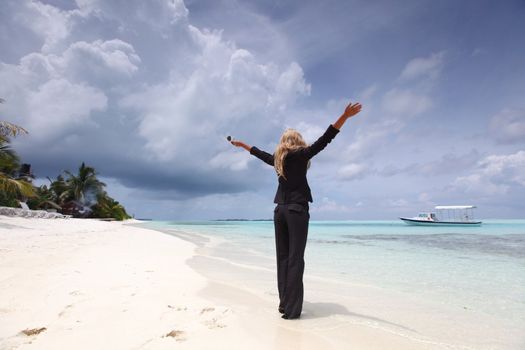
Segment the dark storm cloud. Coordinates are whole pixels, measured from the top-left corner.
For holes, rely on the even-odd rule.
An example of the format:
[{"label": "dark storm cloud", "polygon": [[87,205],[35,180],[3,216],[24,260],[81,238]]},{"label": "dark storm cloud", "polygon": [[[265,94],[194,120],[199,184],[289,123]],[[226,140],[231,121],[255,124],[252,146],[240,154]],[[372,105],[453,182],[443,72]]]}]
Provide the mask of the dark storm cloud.
[{"label": "dark storm cloud", "polygon": [[[140,150],[141,140],[135,137],[114,138],[107,131],[101,134],[91,134],[73,147],[68,147],[57,142],[50,153],[51,146],[35,150],[32,146],[26,148],[19,143],[20,154],[23,161],[31,164],[35,176],[39,178],[49,177],[54,178],[66,170],[75,173],[82,162],[94,167],[100,176],[118,179],[124,186],[152,192],[152,197],[164,198],[164,191],[169,191],[168,196],[175,199],[201,196],[209,194],[228,193],[234,193],[256,189],[262,184],[269,183],[267,174],[251,170],[249,174],[229,171],[224,169],[216,169],[212,171],[204,169],[189,169],[187,164],[177,162],[167,163],[148,158],[133,152],[133,148]],[[198,162],[199,155],[193,155],[194,161]],[[206,158],[200,161],[206,163]]]},{"label": "dark storm cloud", "polygon": [[90,0],[78,2],[78,7],[59,8],[60,3],[22,2],[11,1],[6,8],[14,14],[11,32],[23,36],[24,29],[37,39],[32,53],[17,51],[19,60],[0,68],[0,78],[13,83],[0,88],[0,93],[8,100],[3,111],[7,116],[30,131],[30,135],[16,140],[14,145],[24,161],[32,164],[36,177],[55,177],[64,170],[75,172],[82,161],[96,168],[100,175],[116,179],[124,186],[150,191],[160,197],[165,190],[174,193],[178,199],[252,190],[268,182],[257,168],[247,168],[250,156],[226,143],[225,136],[229,134],[239,137],[252,135],[251,141],[266,144],[265,136],[273,131],[277,120],[282,119],[288,105],[292,104],[297,96],[308,94],[310,86],[305,83],[301,67],[291,61],[282,66],[269,62],[259,62],[253,54],[223,39],[218,31],[200,30],[187,22],[187,10],[182,1],[159,1],[146,6],[140,1],[106,1]]}]

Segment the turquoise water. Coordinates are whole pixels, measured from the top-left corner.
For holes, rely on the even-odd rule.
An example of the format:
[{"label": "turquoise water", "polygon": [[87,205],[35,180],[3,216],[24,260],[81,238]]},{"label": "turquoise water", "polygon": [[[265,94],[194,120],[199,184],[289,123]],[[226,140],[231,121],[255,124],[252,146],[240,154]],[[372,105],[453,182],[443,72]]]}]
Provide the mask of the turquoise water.
[{"label": "turquoise water", "polygon": [[[525,220],[490,220],[477,227],[441,227],[409,226],[399,221],[310,221],[308,240],[305,256],[307,274],[342,281],[371,285],[381,288],[407,293],[423,299],[430,299],[441,303],[476,311],[525,328]],[[206,221],[202,222],[153,222],[146,224],[151,227],[172,230],[214,239],[218,238],[220,243],[210,247],[210,254],[248,265],[254,265],[275,269],[275,254],[273,221]]]}]

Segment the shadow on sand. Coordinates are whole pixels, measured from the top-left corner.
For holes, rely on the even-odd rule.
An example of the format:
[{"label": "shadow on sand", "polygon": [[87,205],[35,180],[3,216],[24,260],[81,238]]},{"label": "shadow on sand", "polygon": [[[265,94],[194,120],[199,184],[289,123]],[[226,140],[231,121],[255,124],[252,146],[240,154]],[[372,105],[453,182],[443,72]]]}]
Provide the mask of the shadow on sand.
[{"label": "shadow on sand", "polygon": [[312,319],[323,318],[335,315],[341,315],[353,317],[362,319],[373,322],[379,323],[386,324],[407,330],[418,333],[413,329],[394,322],[368,315],[361,314],[349,311],[346,307],[340,304],[334,303],[325,303],[321,302],[315,303],[304,301],[303,308],[303,312],[301,315],[301,319]]}]

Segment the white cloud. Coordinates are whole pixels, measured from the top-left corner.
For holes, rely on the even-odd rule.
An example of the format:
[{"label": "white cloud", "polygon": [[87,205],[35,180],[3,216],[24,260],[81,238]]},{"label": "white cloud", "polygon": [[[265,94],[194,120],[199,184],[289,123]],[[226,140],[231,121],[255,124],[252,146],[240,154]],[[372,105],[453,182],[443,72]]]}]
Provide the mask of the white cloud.
[{"label": "white cloud", "polygon": [[[365,99],[365,109],[358,118],[364,123],[356,129],[354,140],[343,152],[344,159],[352,164],[339,168],[338,174],[340,178],[353,180],[373,173],[370,158],[378,151],[390,146],[389,144],[404,127],[409,120],[414,117],[430,110],[433,105],[432,99],[428,96],[428,88],[416,90],[408,87],[399,87],[399,82],[393,82],[392,87],[383,94],[378,93],[378,86],[374,84],[365,89],[360,95]],[[422,59],[416,59],[409,62],[402,74],[413,78],[422,77],[438,70],[439,63],[442,59],[443,53],[431,55],[428,60]],[[362,165],[354,164],[358,161],[362,164],[365,160],[368,165],[366,172]]]},{"label": "white cloud", "polygon": [[[193,53],[193,58],[199,62],[189,74],[178,69],[186,70],[187,67],[172,66],[172,79],[146,88],[122,99],[121,105],[139,114],[141,121],[138,130],[146,142],[146,147],[158,158],[164,161],[183,158],[192,163],[198,163],[187,156],[186,144],[193,144],[192,152],[198,152],[203,157],[209,159],[213,157],[208,139],[219,139],[220,133],[229,133],[242,128],[260,132],[270,127],[264,117],[269,116],[284,119],[284,111],[292,105],[297,97],[309,93],[309,85],[305,82],[302,70],[295,62],[286,67],[280,67],[271,62],[260,62],[247,50],[239,49],[232,43],[222,40],[221,32],[201,31],[195,27],[187,26],[188,40],[193,40],[197,48]],[[198,144],[191,140],[201,140]]]},{"label": "white cloud", "polygon": [[478,167],[476,171],[470,175],[458,177],[453,183],[453,188],[463,192],[493,195],[497,194],[500,195],[508,193],[512,187],[525,187],[525,151],[521,150],[513,154],[505,155],[491,155],[485,158],[478,163]]},{"label": "white cloud", "polygon": [[310,95],[311,89],[311,85],[305,82],[304,77],[304,73],[301,67],[296,62],[292,62],[279,76],[276,82],[275,92],[272,102],[276,104],[280,110],[284,110],[288,104],[295,102],[295,97],[302,95]]},{"label": "white cloud", "polygon": [[[341,155],[347,165],[340,167],[337,171],[337,178],[344,180],[350,180],[361,179],[373,174],[378,173],[376,163],[377,155],[387,152],[401,142],[406,137],[399,135],[410,121],[414,118],[430,111],[434,104],[431,95],[433,84],[428,83],[429,78],[436,78],[442,69],[445,52],[431,54],[428,58],[417,58],[408,62],[400,75],[400,79],[395,80],[381,92],[379,84],[371,84],[358,95],[364,105],[364,109],[358,117],[354,135],[350,144],[346,146]],[[386,175],[400,171],[395,169],[387,169],[380,172],[380,174]],[[433,171],[430,167],[427,171]]]},{"label": "white cloud", "polygon": [[106,108],[107,103],[107,99],[104,93],[97,89],[87,86],[77,84],[73,84],[63,79],[53,79],[39,86],[37,90],[28,94],[28,108],[30,112],[27,117],[27,128],[32,130],[35,138],[43,138],[58,134],[63,130],[67,129],[73,125],[78,126],[88,119],[92,111],[102,110]]},{"label": "white cloud", "polygon": [[387,202],[389,206],[396,207],[402,207],[400,208],[407,207],[409,204],[409,202],[403,198],[399,198],[397,199],[389,199]]},{"label": "white cloud", "polygon": [[337,203],[335,200],[329,199],[328,197],[324,197],[320,200],[322,201],[314,207],[312,207],[311,212],[316,213],[333,213],[342,212],[346,213],[352,211],[352,208],[349,207],[345,205]]},{"label": "white cloud", "polygon": [[496,184],[491,181],[488,177],[481,173],[473,174],[456,178],[456,179],[452,184],[453,191],[457,191],[474,194],[481,195],[502,195],[508,192],[509,186],[505,184]]},{"label": "white cloud", "polygon": [[378,90],[378,86],[375,84],[368,87],[363,91],[359,94],[359,96],[358,100],[361,101],[367,101],[374,97]]},{"label": "white cloud", "polygon": [[508,144],[525,142],[525,109],[505,109],[492,117],[489,124],[489,133],[499,142]]},{"label": "white cloud", "polygon": [[416,93],[408,89],[393,88],[384,95],[382,103],[384,109],[387,113],[391,113],[401,117],[411,117],[422,113],[428,110],[432,105],[432,100],[428,96]]},{"label": "white cloud", "polygon": [[296,130],[300,132],[303,137],[304,140],[309,144],[313,143],[314,142],[324,133],[325,129],[325,128],[302,121],[300,123],[295,126],[290,126],[290,128],[295,128]]},{"label": "white cloud", "polygon": [[366,165],[357,163],[351,163],[341,167],[338,172],[338,177],[343,180],[355,180],[363,178],[365,175],[369,170],[369,169]]},{"label": "white cloud", "polygon": [[441,71],[445,54],[445,51],[440,52],[431,54],[430,56],[425,58],[421,57],[415,58],[408,62],[401,74],[400,78],[404,80],[410,80],[418,78],[429,78],[433,79],[437,77]]},{"label": "white cloud", "polygon": [[139,0],[114,0],[110,1],[102,0],[75,0],[82,14],[87,17],[89,15],[112,20],[116,20],[119,24],[120,30],[135,30],[137,26],[137,22],[142,23],[154,28],[159,31],[166,33],[172,23],[187,20],[188,12],[183,0],[153,0],[146,2]]},{"label": "white cloud", "polygon": [[55,45],[68,36],[71,26],[71,18],[73,12],[63,11],[51,5],[44,4],[38,1],[22,0],[20,11],[15,14],[15,20],[25,26],[44,39],[43,51],[47,52],[53,49]]},{"label": "white cloud", "polygon": [[399,128],[397,124],[390,122],[385,122],[372,125],[370,127],[358,129],[356,133],[355,139],[347,148],[345,152],[346,156],[346,159],[353,161],[360,159],[365,159],[375,150],[381,146],[389,134],[390,134],[395,130]]},{"label": "white cloud", "polygon": [[75,42],[64,52],[62,65],[67,67],[67,69],[73,73],[71,74],[78,75],[80,71],[82,76],[95,75],[100,80],[104,74],[113,73],[112,76],[119,74],[129,77],[138,70],[138,65],[141,61],[139,56],[135,52],[133,46],[119,39],[107,40],[109,41],[96,40],[91,43],[83,41]]},{"label": "white cloud", "polygon": [[55,143],[55,137],[62,135],[73,126],[80,126],[90,121],[92,112],[105,110],[109,101],[104,87],[108,81],[115,86],[121,77],[129,77],[137,70],[140,59],[131,45],[123,41],[116,39],[107,41],[97,40],[91,43],[81,41],[73,43],[60,54],[33,52],[21,58],[18,65],[4,64],[0,65],[0,80],[11,82],[0,87],[0,94],[9,101],[6,114],[34,133],[35,141]]},{"label": "white cloud", "polygon": [[22,57],[18,65],[3,64],[0,68],[0,75],[10,75],[22,79],[24,84],[28,84],[24,88],[28,90],[34,90],[36,86],[45,82],[50,79],[66,79],[73,82],[89,82],[96,85],[111,80],[113,86],[117,83],[114,79],[132,76],[138,69],[141,59],[130,44],[118,39],[108,40],[109,41],[96,40],[90,43],[82,41],[75,42],[69,46],[60,54],[49,54],[38,52],[34,52]]},{"label": "white cloud", "polygon": [[471,56],[474,57],[482,55],[486,55],[487,54],[487,50],[486,50],[482,48],[476,48],[472,51]]},{"label": "white cloud", "polygon": [[479,165],[485,175],[496,181],[508,181],[525,186],[525,151],[521,150],[514,154],[504,155],[491,155],[482,160]]},{"label": "white cloud", "polygon": [[251,155],[244,151],[238,151],[227,150],[219,153],[212,158],[208,163],[214,168],[225,168],[229,169],[233,171],[238,171],[247,169],[248,163],[250,161],[253,159]]},{"label": "white cloud", "polygon": [[418,200],[421,202],[429,204],[431,200],[431,195],[426,192],[423,192],[418,195]]}]

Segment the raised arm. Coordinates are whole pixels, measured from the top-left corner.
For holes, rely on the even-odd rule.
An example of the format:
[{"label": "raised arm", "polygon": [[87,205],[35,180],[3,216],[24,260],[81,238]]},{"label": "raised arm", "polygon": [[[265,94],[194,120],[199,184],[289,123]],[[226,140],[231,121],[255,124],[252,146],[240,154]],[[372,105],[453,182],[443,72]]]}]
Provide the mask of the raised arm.
[{"label": "raised arm", "polygon": [[231,142],[234,146],[243,148],[252,154],[269,165],[274,166],[274,159],[273,155],[270,154],[261,150],[254,146],[250,146],[243,142],[242,141],[232,140]]},{"label": "raised arm", "polygon": [[345,109],[343,113],[337,120],[334,124],[331,124],[322,136],[311,145],[307,147],[303,150],[305,156],[309,159],[313,157],[325,148],[335,137],[346,120],[360,112],[361,108],[361,104],[357,103],[354,104],[350,103]]}]

